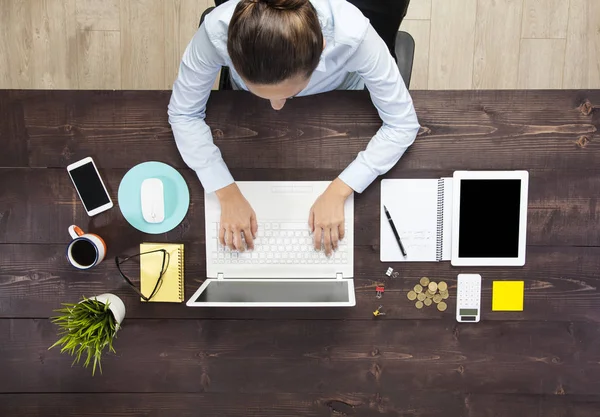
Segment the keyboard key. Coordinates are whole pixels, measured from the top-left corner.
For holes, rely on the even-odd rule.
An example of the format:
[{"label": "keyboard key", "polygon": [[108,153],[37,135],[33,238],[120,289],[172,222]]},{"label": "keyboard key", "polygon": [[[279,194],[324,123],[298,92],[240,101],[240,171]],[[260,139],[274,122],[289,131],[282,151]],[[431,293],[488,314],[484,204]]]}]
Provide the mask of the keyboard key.
[{"label": "keyboard key", "polygon": [[279,230],[280,228],[280,227],[279,223],[272,223],[271,226],[273,230]]},{"label": "keyboard key", "polygon": [[267,237],[271,237],[273,234],[274,233],[270,230],[266,230],[265,232],[265,236]]},{"label": "keyboard key", "polygon": [[291,241],[292,244],[297,245],[299,242],[298,238],[292,238]]},{"label": "keyboard key", "polygon": [[307,230],[309,226],[305,223],[297,223],[285,222],[280,224],[281,229],[286,230]]},{"label": "keyboard key", "polygon": [[267,259],[272,259],[274,258],[274,254],[272,252],[268,252],[267,254],[266,252]]},{"label": "keyboard key", "polygon": [[269,223],[265,223],[264,226],[265,230],[271,230],[271,224]]},{"label": "keyboard key", "polygon": [[237,259],[238,257],[238,252],[232,252],[231,255],[233,259]]},{"label": "keyboard key", "polygon": [[301,237],[302,235],[302,231],[298,230],[296,230],[294,235],[297,237]]},{"label": "keyboard key", "polygon": [[287,236],[289,237],[293,237],[294,235],[294,231],[290,230],[287,231]]},{"label": "keyboard key", "polygon": [[285,238],[283,242],[286,246],[287,245],[291,244],[291,240],[289,238]]}]

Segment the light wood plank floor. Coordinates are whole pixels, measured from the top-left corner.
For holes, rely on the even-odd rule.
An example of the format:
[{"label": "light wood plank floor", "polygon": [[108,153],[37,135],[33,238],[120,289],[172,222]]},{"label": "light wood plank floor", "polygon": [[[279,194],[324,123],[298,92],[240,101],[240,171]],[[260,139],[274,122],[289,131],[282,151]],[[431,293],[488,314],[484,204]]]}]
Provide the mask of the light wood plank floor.
[{"label": "light wood plank floor", "polygon": [[[182,53],[195,31],[202,11],[212,4],[212,0],[0,0],[0,88],[49,89],[170,89],[175,78]],[[475,89],[600,88],[600,0],[413,0],[401,29],[412,34],[417,45],[411,89]]]}]

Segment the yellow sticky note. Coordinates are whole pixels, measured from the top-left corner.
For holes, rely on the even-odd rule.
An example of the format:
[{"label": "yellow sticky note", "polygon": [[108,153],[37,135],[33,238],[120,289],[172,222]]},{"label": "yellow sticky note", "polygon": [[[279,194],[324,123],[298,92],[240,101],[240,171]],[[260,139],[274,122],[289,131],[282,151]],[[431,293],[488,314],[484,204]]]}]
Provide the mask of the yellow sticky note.
[{"label": "yellow sticky note", "polygon": [[523,311],[524,291],[524,281],[493,281],[492,307],[492,311]]}]

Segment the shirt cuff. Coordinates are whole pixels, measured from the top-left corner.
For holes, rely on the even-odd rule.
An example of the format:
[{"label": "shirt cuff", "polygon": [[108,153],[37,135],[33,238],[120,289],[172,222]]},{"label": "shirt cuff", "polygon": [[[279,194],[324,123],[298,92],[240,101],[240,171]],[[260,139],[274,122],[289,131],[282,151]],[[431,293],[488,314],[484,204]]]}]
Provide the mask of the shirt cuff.
[{"label": "shirt cuff", "polygon": [[356,192],[361,193],[378,177],[378,173],[374,172],[367,166],[355,159],[339,176],[339,178]]},{"label": "shirt cuff", "polygon": [[224,161],[220,160],[204,168],[196,170],[196,173],[203,186],[206,193],[212,193],[235,182]]}]

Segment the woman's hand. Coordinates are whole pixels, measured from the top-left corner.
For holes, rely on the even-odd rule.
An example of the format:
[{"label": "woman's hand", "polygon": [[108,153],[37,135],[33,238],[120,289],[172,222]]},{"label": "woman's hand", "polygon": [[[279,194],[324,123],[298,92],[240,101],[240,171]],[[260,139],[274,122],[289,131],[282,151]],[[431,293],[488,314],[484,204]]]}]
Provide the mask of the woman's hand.
[{"label": "woman's hand", "polygon": [[313,234],[315,250],[321,250],[322,244],[322,240],[326,255],[330,256],[333,250],[337,249],[339,240],[344,239],[345,231],[344,203],[348,196],[354,191],[340,179],[336,178],[328,187],[322,195],[317,198],[310,211],[308,224]]},{"label": "woman's hand", "polygon": [[[254,248],[253,240],[256,236],[258,228],[255,212],[242,194],[237,185],[234,183],[216,191],[216,193],[220,201],[221,211],[219,235],[219,240],[221,244],[228,247],[232,250],[244,251],[246,247],[251,250]],[[245,246],[242,239],[242,232],[245,240]]]}]

